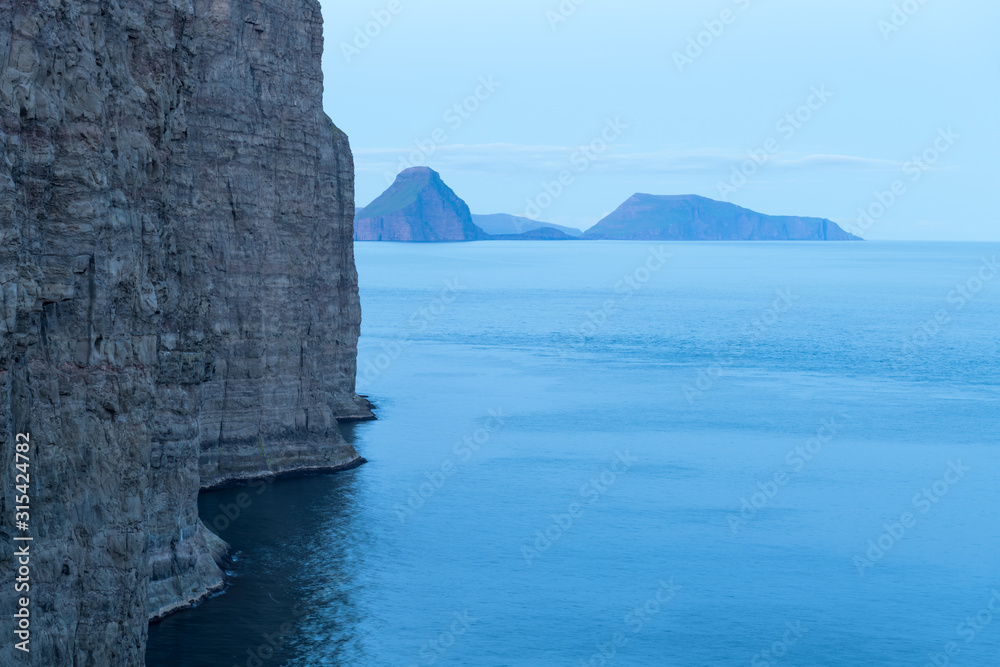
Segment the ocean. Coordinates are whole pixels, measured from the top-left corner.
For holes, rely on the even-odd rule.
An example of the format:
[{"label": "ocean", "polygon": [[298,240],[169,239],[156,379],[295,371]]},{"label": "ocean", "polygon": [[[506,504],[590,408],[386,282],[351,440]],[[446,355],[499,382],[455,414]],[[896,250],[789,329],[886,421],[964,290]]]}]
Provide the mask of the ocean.
[{"label": "ocean", "polygon": [[356,248],[364,313],[358,388],[376,404],[379,420],[343,427],[368,464],[346,473],[257,483],[201,494],[201,517],[237,550],[228,591],[150,627],[149,666],[485,665],[834,666],[1000,665],[1000,386],[997,375],[1000,352],[1000,244],[922,243],[669,243],[579,242],[361,243]]}]

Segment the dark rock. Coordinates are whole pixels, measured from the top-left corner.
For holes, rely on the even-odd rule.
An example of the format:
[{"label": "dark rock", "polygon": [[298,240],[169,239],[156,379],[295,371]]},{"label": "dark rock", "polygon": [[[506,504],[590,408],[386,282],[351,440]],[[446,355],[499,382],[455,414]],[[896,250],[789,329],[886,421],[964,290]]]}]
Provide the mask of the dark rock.
[{"label": "dark rock", "polygon": [[0,469],[0,634],[0,665],[142,665],[148,620],[195,601],[224,584],[217,561],[226,546],[198,520],[196,497],[201,486],[290,471],[345,468],[362,460],[338,432],[338,419],[371,416],[366,402],[354,395],[354,381],[360,313],[352,246],[353,164],[348,141],[322,112],[322,21],[318,0],[73,0],[4,0],[0,10],[0,460],[12,462],[15,433],[30,432],[32,443],[32,653],[12,649],[14,481],[10,464]]}]

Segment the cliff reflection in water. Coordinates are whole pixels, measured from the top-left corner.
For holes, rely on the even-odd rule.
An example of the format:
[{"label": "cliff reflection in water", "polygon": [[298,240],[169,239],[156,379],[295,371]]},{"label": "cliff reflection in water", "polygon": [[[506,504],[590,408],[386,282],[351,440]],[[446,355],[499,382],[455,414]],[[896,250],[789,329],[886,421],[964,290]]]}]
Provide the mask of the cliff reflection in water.
[{"label": "cliff reflection in water", "polygon": [[[196,608],[176,614],[150,627],[147,660],[148,667],[215,665],[257,667],[284,664],[300,656],[297,647],[316,632],[315,613],[323,613],[322,624],[336,623],[338,641],[328,640],[331,659],[348,664],[357,659],[354,642],[350,641],[351,628],[359,625],[353,595],[358,566],[354,545],[366,535],[353,524],[362,468],[336,474],[253,482],[245,485],[201,493],[198,506],[203,521],[231,545],[236,555],[229,569],[230,585],[226,591]],[[286,567],[289,561],[303,565],[292,572]],[[345,433],[351,441],[350,426],[345,426]]]}]

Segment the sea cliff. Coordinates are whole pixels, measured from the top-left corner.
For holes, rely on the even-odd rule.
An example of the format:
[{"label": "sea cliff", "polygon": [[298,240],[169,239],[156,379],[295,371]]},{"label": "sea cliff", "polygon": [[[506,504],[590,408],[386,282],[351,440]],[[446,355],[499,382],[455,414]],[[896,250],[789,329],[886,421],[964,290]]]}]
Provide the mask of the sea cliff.
[{"label": "sea cliff", "polygon": [[[360,309],[353,255],[353,163],[347,139],[322,112],[322,20],[318,0],[14,0],[0,4],[0,427],[2,431],[0,486],[0,614],[0,665],[142,665],[148,620],[198,600],[224,584],[218,561],[226,548],[198,519],[196,498],[201,487],[300,470],[336,470],[362,461],[340,435],[337,420],[370,417],[369,405],[353,391]],[[13,649],[14,549],[14,442],[18,432],[31,436],[31,654]]]}]

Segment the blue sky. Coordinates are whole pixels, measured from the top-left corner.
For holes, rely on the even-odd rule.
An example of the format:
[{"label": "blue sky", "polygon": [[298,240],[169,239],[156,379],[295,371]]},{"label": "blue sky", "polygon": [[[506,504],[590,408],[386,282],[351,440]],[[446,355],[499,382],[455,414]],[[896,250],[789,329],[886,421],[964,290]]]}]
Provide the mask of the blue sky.
[{"label": "blue sky", "polygon": [[324,0],[326,112],[350,136],[357,166],[357,201],[364,206],[382,192],[402,165],[423,164],[435,168],[476,213],[513,213],[586,229],[635,193],[695,194],[722,199],[766,213],[827,217],[871,239],[1000,240],[1000,224],[987,205],[996,187],[1000,136],[996,129],[1000,99],[1000,43],[995,34],[1000,18],[1000,2],[950,0],[708,0],[508,0],[488,3],[447,0]]}]

